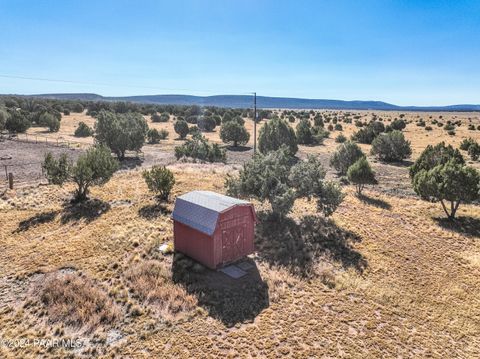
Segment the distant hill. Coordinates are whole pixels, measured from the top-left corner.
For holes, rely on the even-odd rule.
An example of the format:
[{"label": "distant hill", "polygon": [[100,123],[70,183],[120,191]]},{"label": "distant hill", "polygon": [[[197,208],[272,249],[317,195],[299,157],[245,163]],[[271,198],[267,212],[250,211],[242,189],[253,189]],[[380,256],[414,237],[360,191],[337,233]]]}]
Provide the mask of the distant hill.
[{"label": "distant hill", "polygon": [[[409,106],[399,106],[379,101],[350,101],[319,99],[310,99],[275,97],[257,96],[257,104],[258,108],[277,108],[300,109],[376,110],[417,111],[480,111],[480,105],[465,104],[446,106],[429,106],[425,107]],[[253,96],[241,95],[226,95],[204,96],[180,95],[171,94],[163,95],[151,95],[119,97],[105,97],[100,95],[88,93],[61,93],[57,94],[46,94],[32,95],[30,96],[54,99],[91,101],[124,101],[140,103],[184,105],[216,106],[221,107],[244,108],[249,108],[253,106]]]}]

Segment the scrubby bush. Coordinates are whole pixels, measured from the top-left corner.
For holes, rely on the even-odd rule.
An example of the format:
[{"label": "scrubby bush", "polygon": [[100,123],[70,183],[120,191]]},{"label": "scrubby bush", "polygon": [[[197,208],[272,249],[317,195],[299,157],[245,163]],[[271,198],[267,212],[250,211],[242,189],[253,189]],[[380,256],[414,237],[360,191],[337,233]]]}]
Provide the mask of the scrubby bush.
[{"label": "scrubby bush", "polygon": [[[464,165],[460,163],[453,157],[444,164],[440,164],[428,170],[424,169],[420,170],[413,178],[413,187],[416,193],[424,199],[434,202],[440,202],[444,211],[449,219],[454,219],[458,208],[461,203],[469,203],[479,199],[479,192],[480,174],[476,169]],[[445,204],[450,202],[450,207]]]},{"label": "scrubby bush", "polygon": [[46,155],[43,165],[47,179],[52,183],[60,185],[69,180],[73,181],[78,186],[76,187],[74,201],[82,201],[86,200],[91,186],[102,185],[109,181],[113,174],[118,168],[118,162],[113,158],[109,149],[103,146],[100,146],[91,148],[84,154],[79,157],[76,163],[72,165],[66,156],[62,156],[57,160],[50,154]]},{"label": "scrubby bush", "polygon": [[186,121],[182,120],[177,120],[174,125],[174,129],[181,139],[183,139],[188,135],[189,131],[188,123]]},{"label": "scrubby bush", "polygon": [[51,132],[58,132],[60,128],[60,121],[51,114],[47,112],[44,113],[39,116],[39,125],[44,127],[48,127],[50,133]]},{"label": "scrubby bush", "polygon": [[314,118],[314,126],[319,127],[323,127],[324,125],[323,119],[321,115],[316,115]]},{"label": "scrubby bush", "polygon": [[5,129],[9,131],[11,133],[23,133],[27,131],[31,126],[31,123],[22,111],[17,110],[13,110],[10,114],[11,115],[7,117],[5,125]]},{"label": "scrubby bush", "polygon": [[335,138],[335,142],[338,143],[343,143],[347,141],[347,137],[345,135],[341,134],[340,134]]},{"label": "scrubby bush", "polygon": [[168,200],[171,191],[175,183],[175,179],[173,173],[168,169],[164,166],[154,166],[149,170],[145,170],[142,175],[150,191],[156,193],[159,199],[164,201]]},{"label": "scrubby bush", "polygon": [[287,122],[276,117],[269,121],[260,129],[258,141],[258,146],[261,153],[265,154],[271,151],[275,151],[284,145],[287,146],[290,155],[295,155],[298,150],[297,141],[293,128],[289,126]]},{"label": "scrubby bush", "polygon": [[168,113],[164,112],[165,113],[158,114],[156,113],[151,116],[152,123],[153,122],[168,122],[170,117],[170,116]]},{"label": "scrubby bush", "polygon": [[74,136],[77,137],[86,137],[93,136],[94,132],[94,130],[85,123],[84,122],[80,122],[77,127],[74,133]]},{"label": "scrubby bush", "polygon": [[461,143],[460,144],[460,149],[466,151],[468,151],[471,145],[475,144],[477,142],[472,138],[471,137],[463,139]]},{"label": "scrubby bush", "polygon": [[295,200],[295,190],[288,185],[288,178],[293,162],[288,150],[285,146],[280,149],[275,151],[270,151],[265,154],[258,153],[253,159],[244,164],[237,177],[228,177],[226,181],[227,194],[239,197],[250,197],[255,198],[261,202],[268,201],[272,207],[272,211],[282,216],[289,213]]},{"label": "scrubby bush", "polygon": [[244,126],[240,124],[236,121],[229,121],[222,124],[220,131],[220,137],[224,143],[228,143],[233,142],[233,146],[236,147],[240,144],[240,145],[244,145],[250,140],[250,135]]},{"label": "scrubby bush", "polygon": [[343,128],[341,124],[337,123],[334,128],[336,132],[337,131],[343,131]]},{"label": "scrubby bush", "polygon": [[349,167],[347,173],[347,177],[350,182],[356,186],[357,195],[361,195],[363,189],[365,185],[370,184],[376,184],[377,182],[375,178],[375,174],[367,160],[365,156],[360,158],[354,164]]},{"label": "scrubby bush", "polygon": [[304,197],[317,199],[317,208],[327,216],[331,214],[343,199],[343,195],[337,185],[324,181],[325,171],[318,159],[309,156],[308,160],[295,164],[288,148],[284,146],[278,150],[271,151],[264,155],[259,153],[250,161],[245,164],[237,177],[229,176],[226,181],[227,194],[235,196],[255,198],[261,202],[268,201],[272,208],[272,212],[280,216],[285,216],[290,212],[296,198]]},{"label": "scrubby bush", "polygon": [[377,121],[373,121],[367,126],[371,128],[375,135],[385,132],[385,124],[384,126],[383,122]]},{"label": "scrubby bush", "polygon": [[218,144],[210,144],[206,138],[200,134],[195,134],[191,139],[186,141],[183,145],[175,147],[175,155],[178,160],[184,157],[188,158],[197,159],[204,161],[213,162],[226,162],[226,154],[225,150],[221,148]]},{"label": "scrubby bush", "polygon": [[296,134],[297,140],[299,144],[304,144],[309,145],[315,143],[315,139],[310,121],[306,119],[301,119],[296,128]]},{"label": "scrubby bush", "polygon": [[126,150],[135,151],[139,151],[144,144],[148,129],[147,123],[141,114],[128,112],[124,114],[114,113],[102,110],[98,115],[95,127],[95,137],[98,143],[107,146],[122,161],[125,157]]},{"label": "scrubby bush", "polygon": [[381,134],[372,142],[371,154],[377,156],[380,160],[388,162],[401,161],[406,158],[410,156],[412,152],[410,142],[406,140],[402,132],[397,130],[395,130],[389,133]]},{"label": "scrubby bush", "polygon": [[6,123],[9,116],[8,112],[5,110],[1,108],[0,109],[0,132],[2,132],[5,128]]},{"label": "scrubby bush", "polygon": [[445,164],[452,159],[461,165],[466,164],[463,157],[458,149],[454,149],[451,145],[446,146],[444,141],[434,146],[430,145],[429,144],[412,166],[410,167],[409,172],[411,178],[413,179],[416,174],[423,170],[429,171],[430,170],[437,166]]},{"label": "scrubby bush", "polygon": [[425,130],[428,131],[432,131],[433,130],[431,126],[425,126]]},{"label": "scrubby bush", "polygon": [[147,133],[147,142],[150,144],[158,144],[160,141],[160,134],[158,130],[154,128],[153,129],[149,129]]},{"label": "scrubby bush", "polygon": [[70,175],[71,163],[66,153],[62,154],[57,160],[49,151],[45,156],[44,161],[42,165],[43,172],[44,172],[49,184],[61,185],[68,180]]},{"label": "scrubby bush", "polygon": [[347,141],[337,147],[330,160],[330,166],[334,167],[337,172],[341,175],[346,175],[349,167],[353,164],[360,158],[365,156],[365,155],[357,144],[351,141]]},{"label": "scrubby bush", "polygon": [[74,104],[72,108],[72,111],[76,113],[82,113],[84,110],[84,108],[82,104],[77,102],[77,103]]},{"label": "scrubby bush", "polygon": [[197,124],[199,117],[200,116],[194,115],[190,115],[192,116],[187,116],[185,119],[187,123],[192,124]]},{"label": "scrubby bush", "polygon": [[198,119],[197,124],[198,128],[202,131],[210,132],[214,130],[216,126],[215,118],[214,120],[212,117],[206,116]]},{"label": "scrubby bush", "polygon": [[470,156],[471,160],[476,161],[479,159],[480,153],[480,144],[477,142],[475,142],[469,146],[468,151],[468,155]]},{"label": "scrubby bush", "polygon": [[374,139],[376,135],[372,128],[368,126],[362,128],[352,135],[352,140],[363,144],[371,144]]},{"label": "scrubby bush", "polygon": [[334,212],[344,199],[344,195],[341,191],[340,187],[335,183],[331,181],[325,181],[326,172],[319,159],[313,156],[309,156],[306,161],[300,161],[291,168],[288,180],[290,187],[295,188],[295,198],[305,198],[309,199],[314,198],[317,200],[317,210],[320,211],[327,217],[334,213]]},{"label": "scrubby bush", "polygon": [[406,126],[406,122],[402,119],[394,119],[396,120],[392,121],[390,125],[393,130],[395,130],[402,131]]}]

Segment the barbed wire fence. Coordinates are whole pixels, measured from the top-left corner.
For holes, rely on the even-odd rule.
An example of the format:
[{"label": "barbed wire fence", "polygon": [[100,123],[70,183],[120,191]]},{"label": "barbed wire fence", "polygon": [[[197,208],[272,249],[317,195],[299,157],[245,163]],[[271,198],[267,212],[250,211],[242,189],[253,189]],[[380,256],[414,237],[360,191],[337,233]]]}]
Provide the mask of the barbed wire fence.
[{"label": "barbed wire fence", "polygon": [[[10,187],[19,188],[47,183],[42,165],[44,163],[37,161],[18,162],[10,155],[0,156],[0,190],[4,190]],[[93,144],[73,141],[58,137],[43,136],[38,134],[28,134],[26,133],[13,135],[0,133],[0,141],[8,141],[21,143],[36,144],[42,145],[48,147],[53,147],[67,149],[88,149]]]}]

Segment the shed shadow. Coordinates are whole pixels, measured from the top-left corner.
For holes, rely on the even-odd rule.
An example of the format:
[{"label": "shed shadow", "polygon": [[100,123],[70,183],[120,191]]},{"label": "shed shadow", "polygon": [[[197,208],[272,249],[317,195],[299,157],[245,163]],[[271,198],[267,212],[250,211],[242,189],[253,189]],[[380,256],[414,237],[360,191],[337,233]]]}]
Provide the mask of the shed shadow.
[{"label": "shed shadow", "polygon": [[480,238],[480,219],[472,217],[467,217],[458,217],[453,220],[451,220],[445,217],[438,217],[432,218],[438,225],[444,229],[456,232],[467,236],[476,237]]},{"label": "shed shadow", "polygon": [[151,204],[141,207],[138,211],[139,216],[146,219],[154,219],[159,217],[163,215],[168,215],[172,212],[165,203],[154,203],[156,204]]},{"label": "shed shadow", "polygon": [[246,257],[243,261],[248,263],[253,267],[248,270],[246,275],[238,279],[231,278],[219,271],[211,270],[200,265],[192,259],[181,254],[176,253],[173,259],[172,266],[172,278],[175,283],[183,285],[188,293],[196,296],[200,306],[207,310],[210,316],[219,320],[228,327],[232,327],[239,323],[252,322],[261,311],[269,307],[269,301],[268,284],[262,279],[256,264],[252,259]]},{"label": "shed shadow", "polygon": [[361,273],[367,266],[367,261],[362,254],[353,248],[352,243],[360,241],[360,237],[354,233],[337,226],[333,220],[311,215],[305,216],[298,221],[288,217],[280,219],[269,212],[258,212],[259,223],[256,228],[256,239],[255,244],[260,258],[268,263],[285,267],[294,274],[304,277],[315,277],[315,266],[319,257],[326,255],[331,258],[345,268],[352,268]]}]

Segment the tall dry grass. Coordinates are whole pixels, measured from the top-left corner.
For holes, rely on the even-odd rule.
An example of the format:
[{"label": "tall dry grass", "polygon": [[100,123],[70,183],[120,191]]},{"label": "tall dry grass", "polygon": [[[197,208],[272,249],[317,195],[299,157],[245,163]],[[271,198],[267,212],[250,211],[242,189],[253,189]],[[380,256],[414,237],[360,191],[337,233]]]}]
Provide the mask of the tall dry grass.
[{"label": "tall dry grass", "polygon": [[95,283],[89,278],[73,273],[64,274],[60,273],[48,274],[37,286],[36,291],[39,299],[46,309],[48,314],[49,321],[52,323],[60,322],[67,326],[78,328],[84,328],[90,332],[100,325],[111,324],[120,317],[120,311],[104,291],[97,287]]},{"label": "tall dry grass", "polygon": [[196,307],[197,302],[194,296],[187,293],[182,287],[175,284],[171,281],[172,276],[171,271],[165,263],[155,260],[148,260],[135,265],[125,273],[128,285],[134,296],[143,303],[153,305],[157,311],[161,313],[166,317],[174,317],[192,310]]}]

